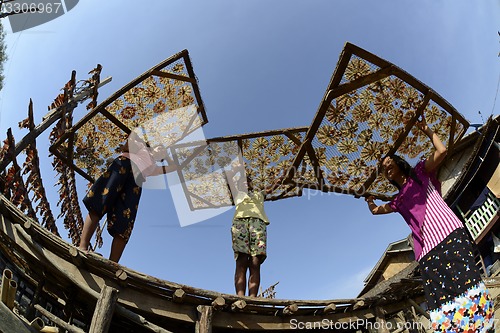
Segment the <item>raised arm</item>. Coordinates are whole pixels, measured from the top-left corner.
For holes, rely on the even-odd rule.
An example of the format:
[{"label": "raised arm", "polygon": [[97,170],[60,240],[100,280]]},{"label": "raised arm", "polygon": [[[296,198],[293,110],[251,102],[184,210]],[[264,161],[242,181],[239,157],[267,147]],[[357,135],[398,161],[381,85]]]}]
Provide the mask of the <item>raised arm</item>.
[{"label": "raised arm", "polygon": [[375,215],[386,214],[391,213],[394,211],[393,210],[388,203],[378,206],[374,203],[374,199],[373,195],[368,197],[364,200],[368,203],[368,207],[372,214]]},{"label": "raised arm", "polygon": [[421,120],[417,122],[417,126],[426,134],[432,142],[435,149],[434,153],[426,159],[425,164],[425,168],[428,173],[435,171],[440,164],[446,156],[447,152],[446,148],[436,133],[435,133],[430,129],[425,120],[423,115]]}]

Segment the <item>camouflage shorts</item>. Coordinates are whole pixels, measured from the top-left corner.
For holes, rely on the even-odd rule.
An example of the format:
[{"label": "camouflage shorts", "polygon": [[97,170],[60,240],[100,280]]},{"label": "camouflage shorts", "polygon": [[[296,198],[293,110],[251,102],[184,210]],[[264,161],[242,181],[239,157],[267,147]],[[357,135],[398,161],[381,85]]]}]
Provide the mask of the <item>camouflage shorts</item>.
[{"label": "camouflage shorts", "polygon": [[254,256],[261,256],[266,257],[267,235],[266,225],[261,219],[250,217],[248,218],[241,218],[233,220],[231,231],[232,235],[232,245],[236,260],[238,256],[238,253],[245,253]]}]

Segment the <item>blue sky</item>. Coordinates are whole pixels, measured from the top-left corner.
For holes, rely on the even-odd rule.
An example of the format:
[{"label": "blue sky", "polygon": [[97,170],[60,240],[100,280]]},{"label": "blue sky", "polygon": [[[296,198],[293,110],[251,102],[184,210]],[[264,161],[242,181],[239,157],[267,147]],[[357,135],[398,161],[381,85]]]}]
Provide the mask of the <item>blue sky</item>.
[{"label": "blue sky", "polygon": [[[24,134],[17,129],[17,122],[25,118],[29,99],[33,99],[37,124],[74,69],[79,79],[87,78],[87,73],[99,63],[103,65],[102,77],[113,76],[112,82],[100,89],[99,102],[155,64],[184,49],[188,49],[199,83],[209,122],[204,128],[205,136],[211,137],[310,125],[319,105],[345,42],[349,41],[399,66],[438,92],[472,123],[481,123],[491,114],[498,114],[500,101],[494,105],[500,71],[500,37],[500,2],[491,0],[473,2],[465,0],[415,1],[308,0],[248,1],[214,0],[210,1],[154,0],[140,2],[83,0],[70,12],[46,24],[15,34],[6,26],[8,59],[4,71],[6,78],[0,97],[0,134],[12,126],[17,139]],[[303,197],[267,203],[266,210],[271,221],[268,231],[268,258],[262,267],[262,287],[278,282],[277,298],[316,299],[355,297],[362,287],[362,282],[390,243],[406,237],[410,231],[398,214],[374,217],[370,214],[364,201],[349,196],[305,191]],[[233,210],[192,226],[180,228],[169,190],[144,190],[136,226],[120,264],[163,279],[226,293],[233,293],[234,260],[231,248],[230,228]],[[46,153],[42,158],[44,180],[55,212],[56,192],[50,185],[54,178]],[[105,233],[105,246],[99,251],[108,256],[110,237]],[[81,199],[85,194],[84,182],[81,178]],[[40,149],[47,140],[45,135],[39,142]]]}]

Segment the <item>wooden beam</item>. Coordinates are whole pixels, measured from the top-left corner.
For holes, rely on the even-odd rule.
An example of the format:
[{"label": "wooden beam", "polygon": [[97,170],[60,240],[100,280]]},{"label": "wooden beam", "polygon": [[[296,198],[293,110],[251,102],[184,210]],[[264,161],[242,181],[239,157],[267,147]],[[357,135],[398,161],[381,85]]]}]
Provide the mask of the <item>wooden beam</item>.
[{"label": "wooden beam", "polygon": [[326,314],[327,314],[335,312],[336,308],[336,304],[332,303],[328,305],[323,309],[323,313]]},{"label": "wooden beam", "polygon": [[44,308],[40,305],[36,303],[35,308],[35,309],[39,311],[40,313],[46,317],[56,325],[61,328],[66,330],[71,333],[85,333],[84,331],[79,328],[65,322],[61,319]]},{"label": "wooden beam", "polygon": [[123,287],[127,286],[127,281],[128,277],[127,272],[122,269],[118,269],[115,273],[116,280],[118,281],[119,285]]},{"label": "wooden beam", "polygon": [[89,333],[107,333],[111,324],[115,307],[118,297],[118,290],[111,287],[105,285],[102,290],[96,306],[89,331]]},{"label": "wooden beam", "polygon": [[82,264],[82,256],[80,255],[80,251],[75,247],[70,247],[69,249],[69,253],[71,257],[71,261],[78,267],[80,267]]},{"label": "wooden beam", "polygon": [[156,333],[174,333],[170,331],[156,325],[150,322],[140,315],[137,314],[119,305],[118,304],[115,310],[116,310],[116,314],[122,316],[143,327],[144,328]]},{"label": "wooden beam", "polygon": [[224,298],[220,296],[213,300],[211,304],[214,310],[219,310],[223,309],[226,305],[226,302]]},{"label": "wooden beam", "polygon": [[356,302],[353,307],[353,310],[356,310],[360,308],[365,306],[365,304],[364,300],[360,300]]},{"label": "wooden beam", "polygon": [[195,332],[196,333],[211,333],[212,331],[212,318],[213,310],[211,306],[199,305],[198,307],[197,305],[198,316],[198,320],[196,321]]},{"label": "wooden beam", "polygon": [[298,311],[298,305],[296,304],[292,304],[287,306],[283,309],[283,315],[292,315],[296,312]]},{"label": "wooden beam", "polygon": [[244,309],[247,305],[246,301],[241,299],[240,299],[231,304],[231,310],[234,311],[240,311]]},{"label": "wooden beam", "polygon": [[178,303],[182,303],[184,299],[186,294],[184,290],[179,288],[180,289],[176,289],[172,296],[173,302]]}]

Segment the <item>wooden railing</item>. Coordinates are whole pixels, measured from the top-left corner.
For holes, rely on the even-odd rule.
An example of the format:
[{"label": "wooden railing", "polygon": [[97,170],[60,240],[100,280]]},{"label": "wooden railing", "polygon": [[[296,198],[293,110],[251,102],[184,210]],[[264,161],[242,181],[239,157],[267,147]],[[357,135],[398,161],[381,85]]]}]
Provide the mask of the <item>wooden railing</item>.
[{"label": "wooden railing", "polygon": [[487,227],[489,224],[498,213],[500,209],[500,200],[494,196],[491,192],[489,192],[485,201],[480,207],[474,210],[470,210],[464,213],[457,205],[457,207],[465,221],[466,226],[470,232],[475,241]]}]

